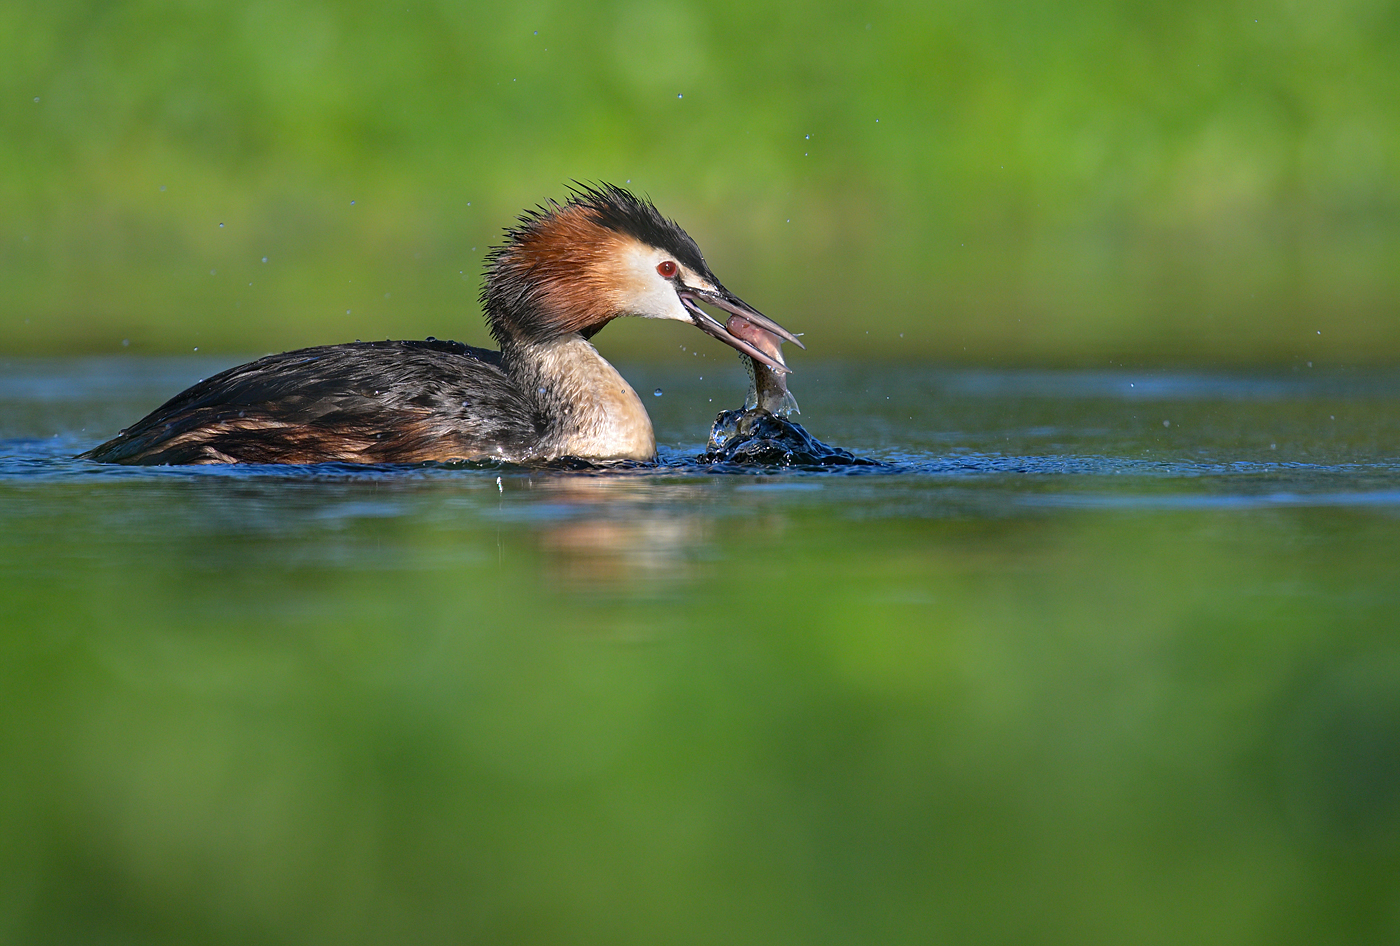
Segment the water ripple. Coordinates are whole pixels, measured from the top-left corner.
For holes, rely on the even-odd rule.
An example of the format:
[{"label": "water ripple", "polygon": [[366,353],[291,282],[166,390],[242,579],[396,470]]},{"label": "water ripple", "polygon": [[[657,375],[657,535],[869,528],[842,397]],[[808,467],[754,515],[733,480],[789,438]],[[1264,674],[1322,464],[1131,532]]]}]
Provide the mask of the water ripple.
[{"label": "water ripple", "polygon": [[789,504],[830,503],[846,515],[1003,515],[1009,510],[1242,509],[1314,506],[1394,510],[1400,503],[1400,375],[1392,371],[1256,373],[981,371],[849,364],[818,365],[803,372],[804,424],[817,436],[873,463],[833,466],[753,462],[754,456],[706,457],[702,437],[714,417],[716,393],[736,379],[687,380],[655,367],[628,368],[643,390],[665,383],[669,396],[651,406],[660,446],[656,464],[563,462],[530,469],[498,463],[382,465],[127,467],[96,464],[74,458],[169,391],[220,366],[190,358],[10,361],[0,380],[0,487],[32,490],[58,484],[228,488],[232,484],[316,491],[328,484],[371,484],[396,494],[388,506],[366,505],[353,515],[394,515],[404,495],[431,488],[434,503],[491,495],[533,496],[533,509],[514,508],[508,515],[549,520],[604,505],[711,504],[717,491],[777,497],[780,482]]}]

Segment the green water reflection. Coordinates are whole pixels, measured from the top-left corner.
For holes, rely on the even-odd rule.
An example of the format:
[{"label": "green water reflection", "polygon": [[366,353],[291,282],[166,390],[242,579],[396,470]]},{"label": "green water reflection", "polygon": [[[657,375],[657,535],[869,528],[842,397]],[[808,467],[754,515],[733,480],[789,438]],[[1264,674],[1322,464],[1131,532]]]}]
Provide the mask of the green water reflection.
[{"label": "green water reflection", "polygon": [[1399,524],[1392,509],[1058,510],[1004,515],[899,515],[900,497],[939,486],[896,478],[834,485],[802,478],[503,476],[303,481],[171,475],[0,485],[0,754],[0,938],[21,942],[1116,943],[1383,942],[1400,936],[1400,643]]}]

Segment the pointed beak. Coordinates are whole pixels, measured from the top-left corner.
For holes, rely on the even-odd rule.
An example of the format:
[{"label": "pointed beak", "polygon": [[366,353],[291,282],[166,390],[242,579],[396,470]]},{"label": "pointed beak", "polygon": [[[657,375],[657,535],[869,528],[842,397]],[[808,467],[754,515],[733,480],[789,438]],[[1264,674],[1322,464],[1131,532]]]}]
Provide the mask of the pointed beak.
[{"label": "pointed beak", "polygon": [[784,340],[789,341],[805,349],[805,345],[793,334],[721,288],[717,291],[684,288],[679,291],[680,299],[690,313],[693,323],[704,332],[722,341],[737,350],[781,373],[787,373],[791,371],[782,361],[778,346],[773,346],[777,355],[762,350],[730,331],[726,326],[701,309],[698,303],[703,302],[743,319]]}]

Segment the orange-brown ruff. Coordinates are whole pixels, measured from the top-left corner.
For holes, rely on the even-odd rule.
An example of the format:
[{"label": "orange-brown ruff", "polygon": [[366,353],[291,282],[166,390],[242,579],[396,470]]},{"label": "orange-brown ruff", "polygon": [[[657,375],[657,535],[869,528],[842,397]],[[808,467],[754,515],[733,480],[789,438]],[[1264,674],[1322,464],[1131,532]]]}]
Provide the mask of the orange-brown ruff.
[{"label": "orange-brown ruff", "polygon": [[686,321],[778,371],[787,371],[773,345],[760,351],[700,308],[702,302],[796,342],[790,333],[730,294],[710,271],[694,240],[647,201],[607,184],[578,189],[567,202],[529,210],[488,255],[481,297],[486,320],[500,352],[440,340],[355,343],[304,349],[270,356],[225,371],[194,385],[82,458],[131,464],[407,462],[497,459],[525,463],[563,458],[652,460],[655,456],[654,432],[640,397],[588,341],[613,318],[635,316]]}]

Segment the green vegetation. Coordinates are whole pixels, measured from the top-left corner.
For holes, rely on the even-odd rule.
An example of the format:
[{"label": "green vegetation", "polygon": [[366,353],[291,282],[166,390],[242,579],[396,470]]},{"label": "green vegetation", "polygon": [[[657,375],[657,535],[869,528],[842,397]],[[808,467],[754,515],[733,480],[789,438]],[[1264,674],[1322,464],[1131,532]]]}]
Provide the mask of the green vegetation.
[{"label": "green vegetation", "polygon": [[[0,352],[253,351],[356,338],[433,334],[482,341],[474,295],[481,254],[520,208],[562,194],[569,179],[629,181],[691,230],[731,289],[811,337],[813,355],[1029,362],[1391,360],[1400,357],[1400,6],[1383,1],[988,2],[771,5],[735,2],[589,4],[89,2],[53,0],[0,7]],[[679,329],[651,326],[647,332],[613,329],[602,339],[612,353],[673,353]]]}]

